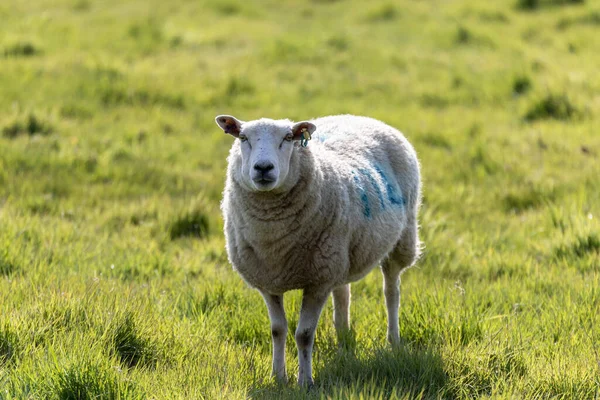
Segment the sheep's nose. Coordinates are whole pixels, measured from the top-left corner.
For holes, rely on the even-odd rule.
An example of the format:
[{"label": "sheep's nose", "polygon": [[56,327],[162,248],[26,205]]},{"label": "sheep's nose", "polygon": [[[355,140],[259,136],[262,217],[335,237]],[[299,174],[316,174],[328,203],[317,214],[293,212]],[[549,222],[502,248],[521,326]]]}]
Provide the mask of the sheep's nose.
[{"label": "sheep's nose", "polygon": [[253,168],[263,174],[265,174],[274,169],[274,165],[270,162],[259,162],[255,164]]}]

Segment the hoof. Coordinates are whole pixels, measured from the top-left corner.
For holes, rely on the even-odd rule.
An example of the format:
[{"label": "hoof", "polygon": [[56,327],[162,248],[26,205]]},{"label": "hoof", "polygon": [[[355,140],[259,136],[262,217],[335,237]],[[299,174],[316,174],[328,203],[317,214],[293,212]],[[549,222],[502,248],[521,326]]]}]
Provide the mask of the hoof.
[{"label": "hoof", "polygon": [[395,348],[401,345],[402,343],[402,342],[399,336],[394,336],[388,335],[387,338],[388,343],[393,347],[391,348]]},{"label": "hoof", "polygon": [[308,390],[310,390],[314,388],[314,382],[311,377],[310,379],[303,380],[302,382],[299,378],[298,383],[298,385]]},{"label": "hoof", "polygon": [[289,381],[288,378],[287,374],[285,372],[282,374],[272,374],[272,377],[276,383],[281,384],[288,384]]}]

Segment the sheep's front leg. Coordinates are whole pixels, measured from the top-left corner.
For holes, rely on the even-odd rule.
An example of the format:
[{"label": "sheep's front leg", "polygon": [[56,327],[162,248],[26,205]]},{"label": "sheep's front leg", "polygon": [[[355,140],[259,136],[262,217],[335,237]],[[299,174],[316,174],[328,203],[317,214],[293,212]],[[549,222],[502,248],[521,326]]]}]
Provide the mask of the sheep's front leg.
[{"label": "sheep's front leg", "polygon": [[312,371],[312,353],[316,328],[324,305],[330,293],[329,291],[323,292],[314,292],[304,290],[299,321],[295,334],[295,337],[298,350],[299,370],[298,383],[303,386],[313,386]]},{"label": "sheep's front leg", "polygon": [[282,382],[287,382],[287,379],[285,363],[285,345],[288,328],[283,302],[283,295],[274,295],[267,293],[261,292],[267,306],[270,318],[273,347],[272,370],[272,375],[278,380]]}]

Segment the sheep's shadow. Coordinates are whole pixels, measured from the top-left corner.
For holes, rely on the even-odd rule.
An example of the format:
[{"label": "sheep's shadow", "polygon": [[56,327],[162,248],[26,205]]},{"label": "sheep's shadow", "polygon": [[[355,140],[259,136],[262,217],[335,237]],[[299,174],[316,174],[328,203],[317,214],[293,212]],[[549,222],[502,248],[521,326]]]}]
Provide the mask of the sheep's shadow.
[{"label": "sheep's shadow", "polygon": [[309,391],[297,387],[292,381],[288,386],[273,384],[250,390],[249,397],[258,399],[271,398],[299,398],[303,399],[322,398],[344,398],[350,393],[358,393],[379,398],[415,398],[438,398],[447,392],[447,378],[442,359],[434,349],[418,347],[405,343],[394,348],[386,347],[376,347],[366,351],[357,351],[354,340],[344,345],[331,347],[327,344],[321,350],[320,360],[315,365],[315,387]]},{"label": "sheep's shadow", "polygon": [[337,353],[325,361],[323,368],[319,370],[316,379],[327,395],[345,389],[349,389],[353,391],[370,390],[376,387],[385,399],[393,393],[402,399],[405,395],[436,398],[445,386],[447,379],[441,357],[432,348],[426,349],[412,346],[408,344],[402,344],[393,348],[387,347],[376,347],[365,352],[360,353],[355,350],[354,346],[341,347]]}]

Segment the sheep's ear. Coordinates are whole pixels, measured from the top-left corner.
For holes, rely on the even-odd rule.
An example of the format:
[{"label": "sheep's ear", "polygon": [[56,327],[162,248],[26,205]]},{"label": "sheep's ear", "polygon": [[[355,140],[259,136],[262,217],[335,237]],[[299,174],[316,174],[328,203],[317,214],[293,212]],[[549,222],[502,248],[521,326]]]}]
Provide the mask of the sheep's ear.
[{"label": "sheep's ear", "polygon": [[239,120],[232,116],[228,115],[220,115],[215,118],[215,120],[218,126],[226,133],[238,138],[241,130],[241,127],[244,122]]},{"label": "sheep's ear", "polygon": [[[304,137],[307,141],[315,130],[316,130],[316,126],[312,123],[307,121],[302,121],[297,123],[292,126],[292,132],[294,140],[300,140]],[[308,139],[303,135],[308,131]]]}]

